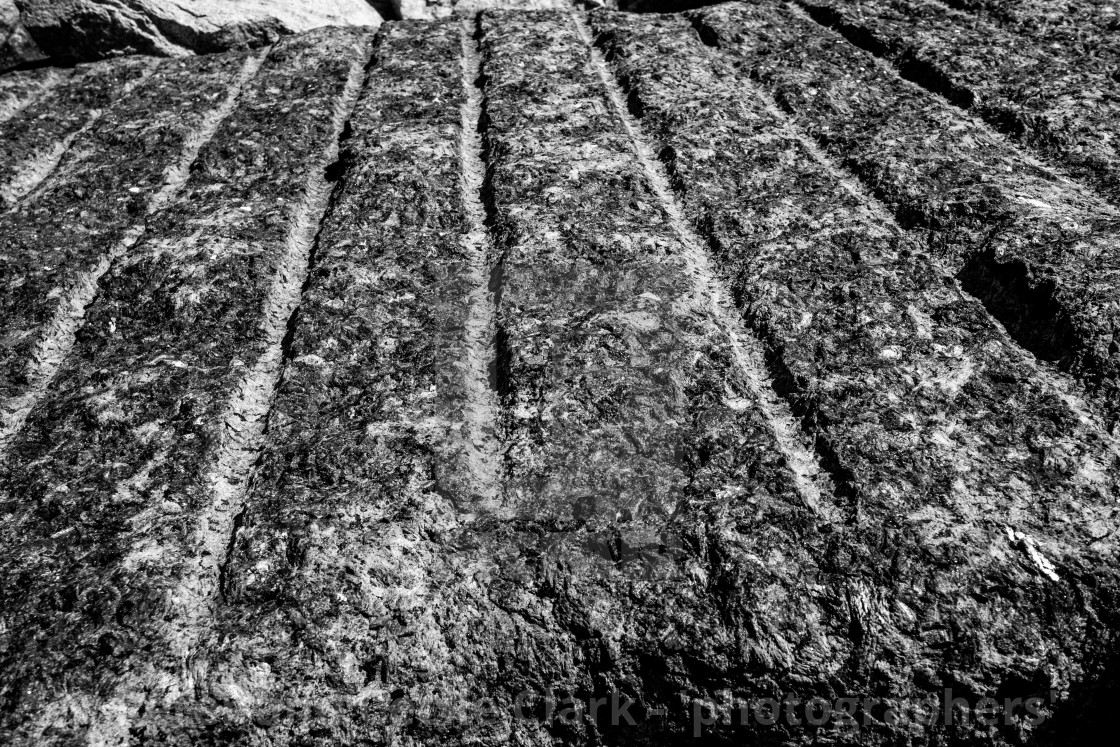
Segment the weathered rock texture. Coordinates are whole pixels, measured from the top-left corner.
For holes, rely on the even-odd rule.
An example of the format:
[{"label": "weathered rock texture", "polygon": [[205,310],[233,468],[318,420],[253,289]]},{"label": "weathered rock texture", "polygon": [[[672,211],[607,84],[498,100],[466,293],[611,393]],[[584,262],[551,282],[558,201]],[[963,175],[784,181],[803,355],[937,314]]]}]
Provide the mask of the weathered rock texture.
[{"label": "weathered rock texture", "polygon": [[378,26],[382,18],[366,0],[277,0],[15,0],[22,28],[46,55],[58,60],[92,60],[123,53],[178,55],[191,52],[212,52],[265,45],[274,42],[281,36],[324,26]]},{"label": "weathered rock texture", "polygon": [[[18,745],[985,745],[1105,744],[1120,664],[1120,381],[1119,208],[1109,187],[1110,77],[1101,74],[1106,24],[1086,23],[1081,46],[1043,50],[1040,32],[994,0],[953,12],[923,0],[868,0],[858,9],[829,0],[757,1],[662,16],[581,9],[474,11],[466,3],[428,6],[435,19],[385,23],[379,30],[328,28],[285,38],[265,49],[169,59],[147,56],[0,76],[0,743]],[[929,714],[950,693],[967,712]],[[1008,128],[995,112],[1022,112],[1024,129]],[[1048,75],[1017,78],[1027,61]]]}]

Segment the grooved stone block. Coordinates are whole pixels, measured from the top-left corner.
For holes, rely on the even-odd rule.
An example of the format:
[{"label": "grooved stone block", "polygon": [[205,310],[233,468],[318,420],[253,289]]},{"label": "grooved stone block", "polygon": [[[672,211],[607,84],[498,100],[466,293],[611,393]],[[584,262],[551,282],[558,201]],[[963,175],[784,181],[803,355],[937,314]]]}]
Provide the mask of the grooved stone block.
[{"label": "grooved stone block", "polygon": [[[500,638],[513,624],[459,575],[492,567],[461,544],[484,532],[471,518],[469,493],[459,490],[451,453],[465,424],[462,385],[467,348],[464,331],[472,298],[485,292],[485,281],[472,278],[469,222],[460,187],[461,30],[458,22],[391,24],[380,32],[368,83],[352,115],[342,162],[344,173],[318,238],[316,255],[291,338],[290,363],[275,397],[267,438],[225,575],[225,603],[217,612],[212,678],[253,692],[256,705],[248,712],[227,701],[201,703],[185,697],[144,716],[147,730],[165,740],[188,740],[193,725],[218,716],[229,730],[253,734],[264,721],[277,736],[338,729],[386,739],[394,730],[389,694],[403,687],[417,700],[441,694],[424,680],[442,684],[444,709],[460,698],[483,697],[451,656],[471,657],[473,637]],[[501,544],[486,537],[486,547],[500,552]]]},{"label": "grooved stone block", "polygon": [[1120,60],[1070,52],[1060,45],[1024,45],[1021,36],[987,21],[925,0],[862,0],[858,4],[831,0],[802,0],[802,4],[818,22],[834,27],[854,43],[892,62],[903,76],[975,113],[996,129],[1033,148],[1047,160],[1092,185],[1115,204],[1120,204],[1120,157],[1115,143],[1120,142],[1120,93],[1113,78]]},{"label": "grooved stone block", "polygon": [[149,72],[156,61],[134,57],[120,62],[93,64],[81,67],[63,83],[0,124],[0,207],[10,207],[48,175],[82,129],[111,105]]},{"label": "grooved stone block", "polygon": [[139,707],[132,694],[156,686],[203,633],[194,623],[214,594],[218,572],[215,542],[229,542],[223,527],[236,513],[222,478],[207,478],[209,464],[237,464],[238,451],[255,449],[251,436],[263,414],[242,407],[257,385],[254,373],[279,347],[287,318],[277,318],[276,294],[301,273],[297,243],[314,237],[316,195],[326,189],[325,171],[348,111],[347,84],[368,60],[368,31],[324,30],[279,42],[196,160],[185,185],[163,211],[150,217],[145,235],[126,260],[115,264],[103,278],[99,298],[88,311],[73,354],[7,454],[0,477],[4,547],[0,554],[0,607],[5,611],[2,652],[8,698],[15,700],[4,719],[53,703],[95,712],[93,729],[119,729],[116,713]]},{"label": "grooved stone block", "polygon": [[[539,563],[555,612],[583,647],[584,687],[601,696],[613,689],[641,693],[643,707],[663,706],[678,725],[688,719],[676,689],[704,692],[757,659],[783,658],[784,643],[774,638],[748,642],[747,618],[763,614],[788,640],[796,638],[814,663],[846,656],[801,583],[818,572],[808,548],[824,542],[774,435],[773,416],[750,379],[766,375],[736,347],[751,343],[719,300],[702,251],[677,220],[671,197],[641,164],[646,155],[640,134],[624,126],[613,81],[601,79],[578,26],[554,16],[487,13],[482,18],[486,104],[496,230],[501,239],[498,371],[507,455],[506,499],[521,518],[569,528],[551,541]],[[749,590],[736,581],[752,578]]]},{"label": "grooved stone block", "polygon": [[[1118,548],[1105,529],[1119,519],[1116,445],[1087,414],[1070,406],[1071,381],[1056,379],[1015,346],[975,299],[970,298],[867,195],[845,181],[726,58],[703,46],[685,18],[648,20],[603,13],[593,18],[601,43],[658,145],[694,223],[702,227],[733,282],[745,316],[768,342],[777,385],[795,402],[843,496],[832,517],[836,533],[820,563],[823,583],[815,602],[836,631],[850,622],[852,660],[833,674],[836,692],[884,692],[917,703],[931,686],[999,689],[1025,699],[1042,687],[1073,688],[1093,684],[1120,615],[1114,601],[1120,580],[1112,570]],[[1081,585],[1089,580],[1099,594],[1091,604],[1103,615],[1099,624],[1082,627]],[[972,634],[975,647],[967,661],[947,641],[949,621]],[[885,723],[860,735],[872,744],[897,738]],[[773,661],[770,676],[780,680],[785,667],[805,665],[806,656],[795,654],[792,663]],[[789,681],[784,686],[807,700],[825,677],[820,669],[805,692]],[[1007,682],[1009,670],[1022,677],[1014,692]],[[1040,551],[1043,563],[1033,565],[1027,546]]]},{"label": "grooved stone block", "polygon": [[[1109,83],[1108,0],[952,0],[964,13],[924,0],[758,0],[663,16],[491,0],[433,1],[424,9],[448,18],[302,33],[255,54],[119,59],[70,71],[26,69],[0,76],[0,276],[0,743],[16,745],[529,747],[717,744],[1004,747],[1102,743],[1120,681],[1119,461],[1117,235],[1120,216],[1068,158],[1059,170],[1030,156],[1040,142],[1006,137],[979,116],[1001,96],[1040,117],[1090,77]],[[991,727],[913,713],[947,691],[975,706],[990,696],[1015,713]],[[1088,134],[1091,107],[1082,101],[1055,132]],[[814,697],[837,709],[819,726],[804,717]],[[1018,68],[1047,72],[1031,90]]]},{"label": "grooved stone block", "polygon": [[208,115],[223,103],[245,59],[236,54],[165,62],[151,77],[113,105],[72,143],[40,190],[0,217],[0,403],[23,394],[34,384],[35,350],[60,324],[59,317],[82,313],[70,307],[80,286],[94,281],[109,258],[146,225],[153,198],[169,180],[179,178],[176,168],[184,148]]},{"label": "grooved stone block", "polygon": [[733,3],[696,12],[694,19],[702,35],[734,58],[774,96],[778,104],[891,207],[902,226],[930,233],[931,249],[971,294],[978,296],[1023,347],[1075,374],[1100,397],[1111,420],[1120,412],[1120,301],[1114,291],[1120,273],[1120,211],[1081,186],[1046,169],[986,127],[939,98],[897,76],[895,72],[840,37],[787,8]]}]

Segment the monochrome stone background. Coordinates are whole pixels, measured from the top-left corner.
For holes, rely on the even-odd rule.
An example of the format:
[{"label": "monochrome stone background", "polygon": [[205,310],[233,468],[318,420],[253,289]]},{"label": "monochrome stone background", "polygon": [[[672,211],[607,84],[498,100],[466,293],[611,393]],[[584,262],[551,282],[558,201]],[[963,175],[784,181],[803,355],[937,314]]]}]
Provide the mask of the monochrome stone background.
[{"label": "monochrome stone background", "polygon": [[1112,745],[1120,661],[1120,9],[1110,0],[753,0],[748,2],[503,0],[0,0],[0,743],[15,745]]}]

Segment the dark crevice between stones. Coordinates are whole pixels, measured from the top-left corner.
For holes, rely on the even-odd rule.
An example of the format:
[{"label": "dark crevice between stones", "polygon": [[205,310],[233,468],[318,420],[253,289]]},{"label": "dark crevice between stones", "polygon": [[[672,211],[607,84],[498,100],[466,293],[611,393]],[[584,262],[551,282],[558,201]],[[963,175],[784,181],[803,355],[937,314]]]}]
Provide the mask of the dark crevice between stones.
[{"label": "dark crevice between stones", "polygon": [[992,248],[971,255],[957,275],[963,289],[982,302],[988,310],[1022,346],[1044,360],[1056,363],[1064,361],[1069,355],[1068,340],[1076,338],[1077,334],[1055,299],[1056,288],[1053,280],[1032,281],[1030,269],[1019,259],[998,260]]},{"label": "dark crevice between stones", "polygon": [[399,21],[404,18],[400,9],[400,0],[365,0],[381,17],[384,21]]},{"label": "dark crevice between stones", "polygon": [[57,59],[44,57],[37,59],[25,61],[15,65],[4,67],[0,70],[0,75],[6,75],[17,72],[24,71],[30,71],[44,68],[61,69],[75,69],[82,61],[75,59]]},{"label": "dark crevice between stones", "polygon": [[[243,505],[233,518],[232,527],[225,550],[223,561],[219,567],[218,590],[219,599],[224,603],[230,599],[229,577],[229,571],[231,560],[234,554],[237,539],[243,526],[248,509],[248,505]],[[260,458],[252,467],[255,474]]]},{"label": "dark crevice between stones", "polygon": [[953,105],[966,110],[972,108],[976,101],[976,95],[972,90],[953,81],[950,76],[934,64],[919,57],[913,49],[907,49],[900,52],[894,62],[901,77],[918,85],[928,91],[941,96]]},{"label": "dark crevice between stones", "polygon": [[687,17],[691,25],[696,32],[701,42],[710,47],[716,49],[720,49],[721,45],[719,39],[718,32],[707,24],[701,14],[694,13],[690,13]]},{"label": "dark crevice between stones", "polygon": [[1107,631],[1098,639],[1100,644],[1093,659],[1086,667],[1086,676],[1071,686],[1068,696],[1057,704],[1050,718],[1041,724],[1032,743],[1036,747],[1065,747],[1069,745],[1106,745],[1115,743],[1116,729],[1113,710],[1120,697],[1120,633],[1120,599],[1116,588],[1101,588],[1100,580],[1087,573],[1075,587],[1082,594],[1104,601],[1101,620],[1087,607],[1098,630]]},{"label": "dark crevice between stones", "polygon": [[[504,277],[504,252],[491,265],[488,287],[495,313],[494,331],[491,355],[488,366],[488,379],[490,388],[502,399],[512,394],[512,378],[510,374],[511,356],[508,333],[499,320],[496,313],[500,306]],[[489,191],[486,186],[483,191]]]},{"label": "dark crevice between stones", "polygon": [[640,13],[671,13],[684,12],[722,3],[727,0],[618,0],[618,10],[627,12]]}]

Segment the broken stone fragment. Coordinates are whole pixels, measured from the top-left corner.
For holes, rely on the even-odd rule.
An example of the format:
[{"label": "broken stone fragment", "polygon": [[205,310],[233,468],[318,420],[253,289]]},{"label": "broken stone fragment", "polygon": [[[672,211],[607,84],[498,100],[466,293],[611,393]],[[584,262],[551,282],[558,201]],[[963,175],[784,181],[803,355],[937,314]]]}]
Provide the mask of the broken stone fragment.
[{"label": "broken stone fragment", "polygon": [[[0,7],[12,5],[19,10],[16,21],[42,53],[56,60],[90,60],[128,53],[179,55],[260,46],[276,41],[281,36],[324,26],[379,26],[382,19],[372,5],[364,0],[318,0],[314,3],[286,0],[17,0],[0,0]],[[0,11],[6,21],[11,12]]]},{"label": "broken stone fragment", "polygon": [[20,13],[13,0],[0,0],[0,72],[24,65],[42,60],[44,55],[23,27],[20,21]]}]

